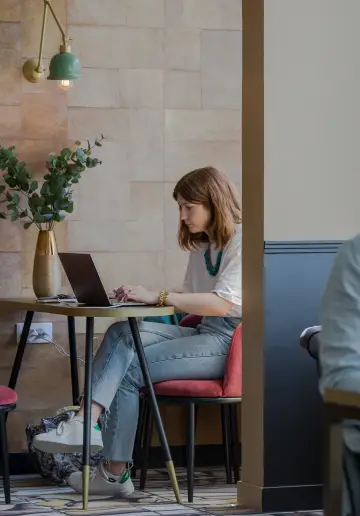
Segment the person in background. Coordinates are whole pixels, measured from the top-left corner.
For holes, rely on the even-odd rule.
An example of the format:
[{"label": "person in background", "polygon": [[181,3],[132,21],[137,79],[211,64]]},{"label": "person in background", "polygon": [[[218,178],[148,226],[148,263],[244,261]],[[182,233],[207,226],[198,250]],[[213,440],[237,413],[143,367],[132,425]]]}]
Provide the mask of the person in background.
[{"label": "person in background", "polygon": [[[203,316],[200,324],[196,329],[148,322],[140,322],[139,329],[153,383],[170,380],[189,379],[218,379],[223,377],[228,350],[234,330],[241,321],[242,313],[242,279],[241,274],[242,242],[240,202],[236,191],[224,174],[211,166],[191,171],[179,180],[174,189],[173,198],[178,205],[179,213],[178,241],[181,248],[190,252],[186,274],[183,293],[150,291],[141,286],[123,285],[115,290],[118,300],[143,302],[150,305],[173,306],[179,311]],[[102,450],[106,460],[99,465],[90,482],[90,494],[99,494],[126,497],[132,494],[134,488],[127,465],[131,462],[138,419],[139,401],[139,391],[144,383],[128,322],[120,322],[112,325],[107,331],[93,363],[93,380],[91,448],[93,452]],[[35,448],[50,453],[82,452],[84,411],[82,407],[77,415],[50,432],[36,436],[33,443]],[[68,482],[75,491],[82,492],[82,472],[77,472],[70,475]],[[104,412],[106,416],[106,423],[101,433],[98,424],[99,417]]]},{"label": "person in background", "polygon": [[[321,311],[321,321],[322,331],[320,337],[320,347],[319,354],[321,375],[320,380],[320,389],[323,394],[326,388],[330,388],[360,393],[360,234],[343,244],[335,260],[323,297]],[[360,514],[360,421],[344,421],[344,474],[343,507],[342,516],[348,516]]]}]

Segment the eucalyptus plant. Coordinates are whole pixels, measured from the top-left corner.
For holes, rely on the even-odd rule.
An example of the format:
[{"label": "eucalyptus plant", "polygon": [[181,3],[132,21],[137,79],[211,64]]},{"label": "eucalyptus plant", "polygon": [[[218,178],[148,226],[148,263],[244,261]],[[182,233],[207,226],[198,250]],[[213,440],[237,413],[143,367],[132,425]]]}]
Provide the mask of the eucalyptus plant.
[{"label": "eucalyptus plant", "polygon": [[59,154],[51,153],[46,164],[47,171],[41,182],[34,179],[25,162],[19,160],[15,152],[15,146],[6,147],[0,145],[0,170],[3,174],[0,178],[0,205],[4,204],[6,211],[2,211],[0,206],[0,219],[9,219],[13,221],[24,218],[24,228],[28,229],[33,223],[41,230],[52,230],[56,222],[62,221],[67,213],[72,213],[74,205],[72,197],[73,191],[73,185],[79,182],[82,173],[88,168],[94,168],[102,163],[98,158],[92,157],[92,148],[102,146],[103,134],[100,138],[96,138],[94,142],[87,141],[87,144],[83,147],[80,141],[75,142],[74,148],[63,148]]}]

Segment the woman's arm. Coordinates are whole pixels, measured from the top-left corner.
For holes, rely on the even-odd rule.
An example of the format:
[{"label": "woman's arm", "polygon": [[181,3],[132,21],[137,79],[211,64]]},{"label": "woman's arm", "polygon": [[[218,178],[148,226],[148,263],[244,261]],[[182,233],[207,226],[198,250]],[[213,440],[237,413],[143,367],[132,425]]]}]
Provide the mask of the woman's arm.
[{"label": "woman's arm", "polygon": [[[189,313],[201,316],[225,316],[232,306],[232,302],[226,300],[214,293],[176,293],[170,292],[167,297],[166,302],[166,306],[175,306],[177,311]],[[114,291],[115,297],[120,301],[132,301],[143,302],[152,305],[159,303],[160,296],[160,292],[150,291],[140,286],[135,286],[125,285]]]},{"label": "woman's arm", "polygon": [[177,311],[188,313],[201,316],[217,316],[224,317],[229,311],[231,309],[232,303],[220,297],[214,293],[174,293],[170,292],[166,301],[166,305],[176,307]]}]

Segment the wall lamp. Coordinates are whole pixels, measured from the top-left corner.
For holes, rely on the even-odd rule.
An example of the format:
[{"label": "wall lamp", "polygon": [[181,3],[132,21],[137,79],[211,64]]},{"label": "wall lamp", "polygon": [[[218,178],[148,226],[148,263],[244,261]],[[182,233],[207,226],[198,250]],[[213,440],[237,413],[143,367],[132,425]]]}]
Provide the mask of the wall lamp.
[{"label": "wall lamp", "polygon": [[49,9],[61,33],[62,37],[62,43],[60,46],[60,52],[52,57],[49,68],[49,74],[47,79],[58,81],[58,84],[61,89],[68,90],[73,84],[73,80],[81,78],[81,64],[79,60],[75,55],[71,53],[71,48],[69,43],[70,39],[64,30],[51,4],[51,0],[44,0],[44,7],[39,54],[38,58],[29,59],[24,63],[23,70],[24,77],[30,82],[37,83],[44,79],[45,75],[45,69],[42,62],[43,49],[48,13]]}]

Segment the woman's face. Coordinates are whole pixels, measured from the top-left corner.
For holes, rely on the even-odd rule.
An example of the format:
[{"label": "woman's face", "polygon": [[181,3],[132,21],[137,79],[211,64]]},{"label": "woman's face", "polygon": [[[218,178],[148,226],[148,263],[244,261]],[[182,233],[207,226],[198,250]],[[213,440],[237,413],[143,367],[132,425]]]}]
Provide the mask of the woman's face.
[{"label": "woman's face", "polygon": [[177,200],[179,207],[180,216],[180,220],[184,222],[188,228],[191,233],[196,233],[207,232],[209,227],[211,218],[209,210],[202,204],[197,204],[188,202],[178,195]]}]

